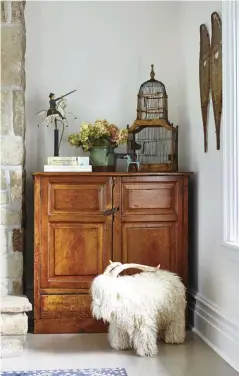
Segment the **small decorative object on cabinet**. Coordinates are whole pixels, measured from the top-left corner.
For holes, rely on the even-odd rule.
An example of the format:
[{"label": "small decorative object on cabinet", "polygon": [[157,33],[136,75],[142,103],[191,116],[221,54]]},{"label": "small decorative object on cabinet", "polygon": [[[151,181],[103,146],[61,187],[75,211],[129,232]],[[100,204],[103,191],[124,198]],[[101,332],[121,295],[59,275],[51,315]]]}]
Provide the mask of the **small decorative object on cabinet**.
[{"label": "small decorative object on cabinet", "polygon": [[125,263],[134,263],[154,266],[160,264],[161,269],[166,269],[179,275],[187,287],[188,207],[188,181],[190,173],[128,173],[110,172],[82,173],[66,173],[47,172],[34,174],[34,219],[35,223],[34,238],[34,333],[55,333],[102,332],[108,330],[101,321],[95,321],[91,314],[91,299],[89,291],[93,278],[104,271],[109,261]]},{"label": "small decorative object on cabinet", "polygon": [[115,171],[116,163],[116,156],[114,152],[115,148],[126,143],[128,134],[127,130],[123,129],[119,129],[116,125],[112,124],[105,120],[96,120],[94,124],[92,124],[85,122],[82,123],[79,133],[69,135],[68,140],[71,145],[77,147],[82,147],[84,151],[90,151],[90,159],[93,166],[94,171]]},{"label": "small decorative object on cabinet", "polygon": [[222,24],[220,16],[217,12],[213,12],[211,16],[212,31],[211,52],[211,86],[213,106],[215,126],[216,130],[216,144],[217,150],[220,150],[220,132],[221,124],[222,102]]},{"label": "small decorative object on cabinet", "polygon": [[208,150],[208,132],[207,128],[208,120],[208,110],[210,91],[210,39],[208,31],[206,25],[202,24],[200,27],[200,46],[199,69],[199,77],[200,91],[201,109],[203,125],[204,139],[204,152],[206,153]]},{"label": "small decorative object on cabinet", "polygon": [[130,155],[126,155],[125,160],[126,158],[127,164],[127,171],[128,173],[130,169],[133,165],[135,167],[137,172],[141,171],[140,170],[140,162],[135,159],[133,161],[132,158],[131,159]]},{"label": "small decorative object on cabinet", "polygon": [[178,126],[174,127],[173,124],[168,121],[168,105],[166,89],[163,83],[155,79],[154,66],[151,64],[151,78],[140,86],[138,96],[137,115],[137,119],[132,126],[127,127],[129,133],[128,138],[128,144],[127,151],[135,155],[135,159],[140,163],[140,170],[147,172],[176,172],[178,169]]},{"label": "small decorative object on cabinet", "polygon": [[[72,115],[76,120],[76,116],[74,114],[66,112],[66,108],[67,104],[65,97],[75,92],[77,90],[74,90],[56,99],[54,93],[49,93],[49,104],[50,108],[47,110],[43,110],[39,111],[36,115],[44,115],[45,116],[42,122],[37,126],[40,127],[45,125],[48,126],[54,124],[54,155],[55,157],[59,156],[59,152],[64,132],[66,126],[68,128],[67,115]],[[59,135],[58,122],[62,123],[62,131],[61,136],[59,142]]]}]

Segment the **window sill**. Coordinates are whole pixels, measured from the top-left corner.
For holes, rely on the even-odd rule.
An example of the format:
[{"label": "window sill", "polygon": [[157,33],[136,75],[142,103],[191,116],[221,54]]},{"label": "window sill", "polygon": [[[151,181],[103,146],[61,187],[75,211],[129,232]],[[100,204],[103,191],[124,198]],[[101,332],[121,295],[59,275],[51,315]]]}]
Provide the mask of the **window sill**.
[{"label": "window sill", "polygon": [[224,247],[232,249],[236,251],[239,251],[239,244],[233,242],[229,242],[224,241],[222,242],[222,246],[224,246]]},{"label": "window sill", "polygon": [[234,244],[235,243],[226,242],[222,242],[221,244],[224,248],[225,249],[224,256],[230,260],[234,263],[239,263],[239,246]]}]

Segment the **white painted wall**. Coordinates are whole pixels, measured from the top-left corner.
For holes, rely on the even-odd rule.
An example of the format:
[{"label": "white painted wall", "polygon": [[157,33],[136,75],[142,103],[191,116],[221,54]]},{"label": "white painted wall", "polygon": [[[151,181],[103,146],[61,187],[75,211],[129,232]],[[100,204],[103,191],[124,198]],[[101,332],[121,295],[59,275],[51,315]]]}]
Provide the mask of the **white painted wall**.
[{"label": "white painted wall", "polygon": [[[71,122],[68,132],[78,131],[80,123],[84,120],[93,121],[99,118],[105,118],[121,127],[132,124],[136,117],[136,107],[137,95],[140,84],[150,78],[150,64],[155,63],[156,78],[163,82],[166,86],[169,98],[169,115],[171,121],[178,122],[178,104],[179,89],[177,84],[178,72],[177,58],[179,49],[177,41],[178,24],[177,17],[179,2],[78,2],[62,1],[58,2],[36,1],[27,3],[26,12],[27,45],[26,60],[26,68],[27,88],[26,92],[27,122],[26,144],[27,154],[27,172],[42,169],[46,158],[53,153],[53,132],[49,129],[37,129],[37,119],[34,115],[38,110],[48,107],[48,96],[51,90],[59,96],[73,89],[79,90],[68,98],[69,111],[75,112],[79,120]],[[80,149],[76,150],[67,144],[67,133],[61,151],[61,155],[79,155]]]},{"label": "white painted wall", "polygon": [[199,30],[200,24],[205,23],[211,31],[211,22],[210,17],[212,12],[216,11],[221,15],[221,2],[209,1],[193,2],[181,2],[180,20],[181,24],[182,72],[180,86],[182,90],[182,99],[180,103],[179,124],[184,124],[184,140],[180,145],[181,165],[184,169],[194,171],[194,183],[193,190],[194,194],[193,209],[194,246],[189,251],[193,253],[193,267],[190,271],[191,286],[195,293],[198,301],[196,306],[195,325],[196,330],[216,347],[219,352],[239,370],[238,356],[239,352],[239,301],[238,297],[239,275],[239,251],[234,251],[221,245],[222,241],[222,151],[216,151],[216,139],[212,105],[210,103],[208,135],[208,153],[204,154],[202,121],[200,103],[199,80]]}]

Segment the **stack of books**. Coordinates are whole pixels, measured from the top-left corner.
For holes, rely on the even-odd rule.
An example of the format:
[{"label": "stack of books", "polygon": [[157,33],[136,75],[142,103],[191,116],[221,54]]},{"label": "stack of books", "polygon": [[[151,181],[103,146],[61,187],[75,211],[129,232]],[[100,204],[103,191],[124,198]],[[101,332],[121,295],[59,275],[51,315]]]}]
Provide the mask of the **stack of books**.
[{"label": "stack of books", "polygon": [[89,162],[89,157],[48,157],[47,164],[48,165],[44,165],[44,172],[92,172],[92,167]]}]

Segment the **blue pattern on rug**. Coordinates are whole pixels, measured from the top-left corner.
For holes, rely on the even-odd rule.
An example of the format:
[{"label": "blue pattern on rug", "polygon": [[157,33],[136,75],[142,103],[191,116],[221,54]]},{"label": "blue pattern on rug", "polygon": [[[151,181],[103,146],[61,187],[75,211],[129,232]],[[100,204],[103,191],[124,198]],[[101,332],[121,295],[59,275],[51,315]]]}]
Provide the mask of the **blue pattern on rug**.
[{"label": "blue pattern on rug", "polygon": [[125,369],[119,368],[109,368],[95,369],[91,368],[89,369],[78,369],[56,370],[50,370],[28,371],[12,371],[0,372],[0,376],[127,376]]}]

